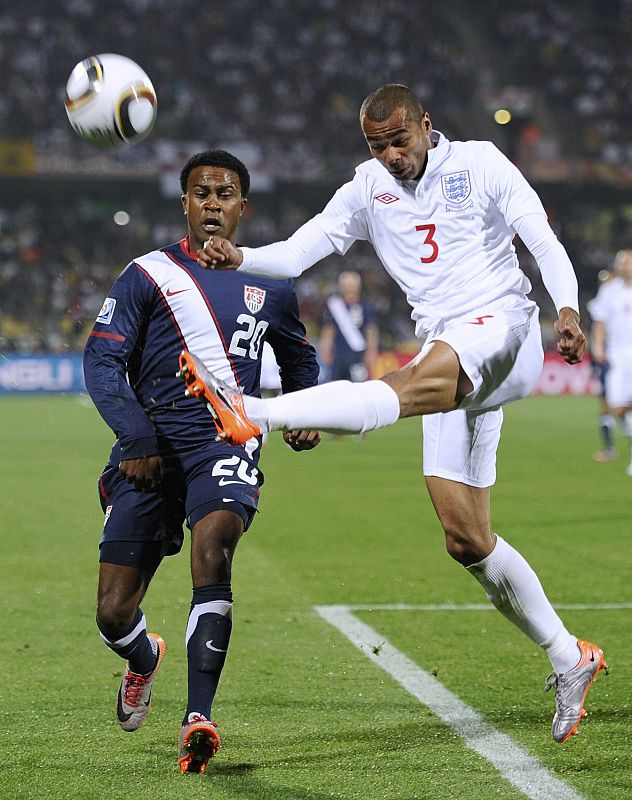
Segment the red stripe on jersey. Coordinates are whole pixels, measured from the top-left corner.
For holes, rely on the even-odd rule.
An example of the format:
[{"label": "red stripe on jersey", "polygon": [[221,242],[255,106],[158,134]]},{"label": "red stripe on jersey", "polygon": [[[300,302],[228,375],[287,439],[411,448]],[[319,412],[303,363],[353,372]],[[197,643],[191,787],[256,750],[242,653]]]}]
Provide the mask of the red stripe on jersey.
[{"label": "red stripe on jersey", "polygon": [[182,345],[183,349],[186,349],[186,343],[179,325],[170,307],[158,285],[151,275],[139,264],[135,261],[135,266],[140,270],[155,287],[161,300],[168,312]]},{"label": "red stripe on jersey", "polygon": [[99,491],[101,495],[106,502],[109,500],[110,496],[106,491],[103,482],[103,477],[102,474],[99,478],[98,485]]},{"label": "red stripe on jersey", "polygon": [[101,338],[109,339],[121,342],[125,342],[125,337],[119,334],[97,331],[91,331],[90,336]]},{"label": "red stripe on jersey", "polygon": [[[180,268],[187,273],[198,289],[213,319],[227,359],[233,373],[238,388],[240,384],[238,373],[230,354],[228,348],[223,332],[216,316],[214,310],[201,286],[191,272],[187,265],[181,262],[170,252],[161,251],[166,255]],[[186,254],[188,250],[186,237],[178,243]],[[195,258],[193,255],[189,257]]]}]

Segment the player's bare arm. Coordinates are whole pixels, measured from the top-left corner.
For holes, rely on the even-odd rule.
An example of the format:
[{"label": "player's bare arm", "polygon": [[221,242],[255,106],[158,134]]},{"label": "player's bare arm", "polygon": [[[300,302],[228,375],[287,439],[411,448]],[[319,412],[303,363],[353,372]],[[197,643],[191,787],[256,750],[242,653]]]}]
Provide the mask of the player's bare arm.
[{"label": "player's bare arm", "polygon": [[599,364],[603,364],[606,361],[605,348],[606,333],[604,323],[596,319],[593,323],[591,331],[591,353],[593,361]]},{"label": "player's bare arm", "polygon": [[237,269],[243,261],[243,252],[228,240],[220,237],[215,236],[208,239],[203,248],[198,255],[198,263],[201,267],[206,268],[224,270]]},{"label": "player's bare arm", "polygon": [[163,474],[163,458],[157,454],[149,457],[143,457],[121,461],[119,465],[119,470],[124,476],[128,483],[133,483],[135,488],[140,492],[150,491],[155,488],[162,478]]},{"label": "player's bare arm", "polygon": [[308,430],[296,430],[294,431],[285,431],[283,434],[284,441],[294,450],[298,452],[312,449],[320,444],[321,438],[318,431]]},{"label": "player's bare arm", "polygon": [[556,331],[560,334],[560,339],[557,344],[557,350],[567,363],[572,364],[579,363],[582,359],[585,353],[586,347],[586,338],[580,327],[580,318],[578,312],[573,309],[568,307],[563,307],[559,313],[559,317],[554,326]]}]

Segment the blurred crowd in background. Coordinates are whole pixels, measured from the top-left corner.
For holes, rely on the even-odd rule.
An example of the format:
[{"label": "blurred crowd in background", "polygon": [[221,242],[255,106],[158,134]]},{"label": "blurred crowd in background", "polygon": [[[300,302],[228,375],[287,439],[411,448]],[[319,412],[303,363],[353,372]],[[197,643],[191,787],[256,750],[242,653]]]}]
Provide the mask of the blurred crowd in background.
[{"label": "blurred crowd in background", "polygon": [[[489,0],[483,5],[461,0],[412,4],[403,0],[234,0],[229,4],[201,4],[188,0],[22,0],[19,16],[14,8],[0,8],[0,72],[5,78],[0,96],[0,144],[29,142],[34,160],[23,176],[0,147],[0,351],[79,350],[113,279],[131,258],[181,237],[185,231],[177,197],[161,193],[159,148],[172,141],[230,148],[233,142],[250,168],[261,174],[239,234],[243,244],[258,245],[286,237],[317,211],[367,154],[356,117],[364,95],[385,82],[405,82],[421,96],[436,126],[451,138],[490,138],[519,165],[541,194],[553,225],[576,265],[583,303],[596,292],[598,271],[610,267],[617,248],[632,245],[632,141],[629,137],[632,109],[632,0],[580,0],[552,3],[541,0]],[[101,52],[118,52],[136,59],[150,74],[159,98],[158,122],[150,138],[138,146],[102,153],[76,139],[63,110],[64,86],[71,69],[80,58]],[[364,293],[375,308],[383,348],[405,347],[414,332],[402,293],[380,267],[370,248],[356,245],[344,261],[345,268],[358,270],[364,277]],[[327,295],[334,290],[340,259],[332,257],[296,281],[303,315],[312,336],[317,336]],[[550,317],[553,311],[530,256],[518,243],[520,261],[534,283],[534,296]],[[493,120],[495,110],[509,109],[512,120],[502,127]]]}]

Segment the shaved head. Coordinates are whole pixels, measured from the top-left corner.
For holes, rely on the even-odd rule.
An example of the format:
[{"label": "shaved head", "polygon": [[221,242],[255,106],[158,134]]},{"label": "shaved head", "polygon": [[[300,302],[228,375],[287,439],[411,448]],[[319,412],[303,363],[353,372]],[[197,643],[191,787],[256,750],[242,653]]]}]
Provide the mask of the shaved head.
[{"label": "shaved head", "polygon": [[377,89],[366,97],[362,104],[359,115],[360,124],[363,125],[365,118],[377,122],[381,122],[389,118],[395,110],[400,109],[404,111],[406,120],[416,122],[421,125],[424,115],[424,109],[415,94],[407,86],[400,84],[387,84]]}]

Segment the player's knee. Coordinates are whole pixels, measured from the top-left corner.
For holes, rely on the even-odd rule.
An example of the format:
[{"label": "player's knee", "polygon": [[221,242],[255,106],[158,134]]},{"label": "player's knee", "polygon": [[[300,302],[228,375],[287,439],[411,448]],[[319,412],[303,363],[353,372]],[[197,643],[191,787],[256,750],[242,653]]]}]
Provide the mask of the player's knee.
[{"label": "player's knee", "polygon": [[128,631],[135,617],[137,608],[136,603],[134,599],[124,600],[114,594],[101,596],[100,595],[97,606],[97,624],[100,630],[109,638],[117,638],[117,634]]},{"label": "player's knee", "polygon": [[191,556],[194,579],[197,585],[230,582],[233,556],[238,542],[243,532],[243,524],[240,518],[233,514],[225,515],[221,520],[210,520],[211,515],[194,526],[192,537],[192,549]]},{"label": "player's knee", "polygon": [[484,533],[477,533],[467,532],[459,526],[448,526],[444,527],[445,535],[446,547],[448,554],[458,562],[464,566],[470,566],[483,560],[493,550],[493,541],[491,537]]},{"label": "player's knee", "polygon": [[218,583],[229,583],[231,578],[232,562],[234,551],[234,547],[230,547],[218,545],[210,548],[197,548],[194,554],[192,552],[192,568],[198,582],[208,585]]}]

